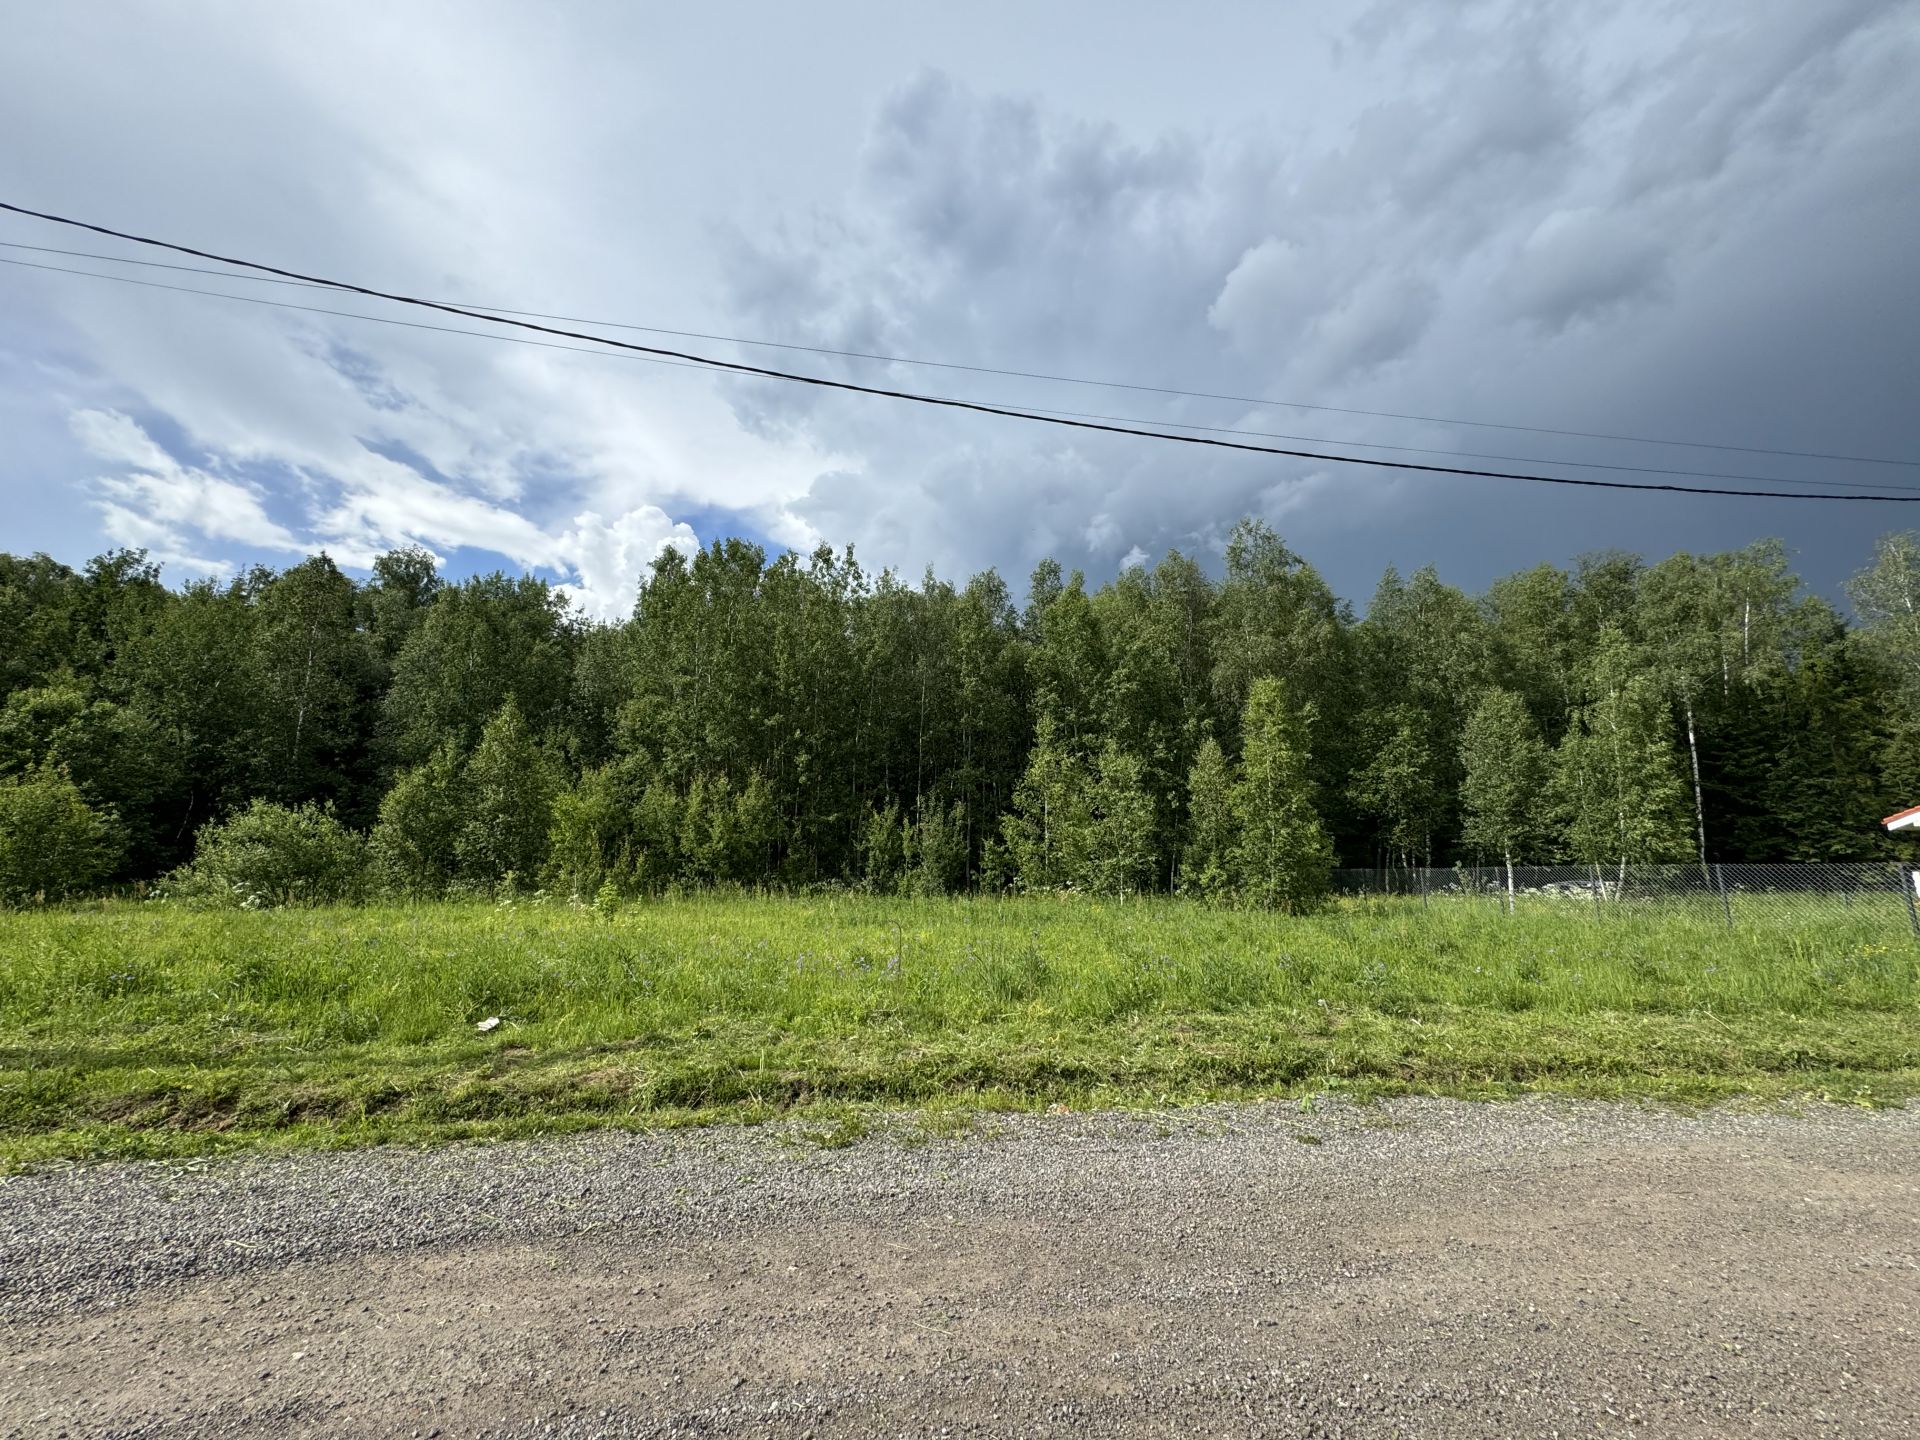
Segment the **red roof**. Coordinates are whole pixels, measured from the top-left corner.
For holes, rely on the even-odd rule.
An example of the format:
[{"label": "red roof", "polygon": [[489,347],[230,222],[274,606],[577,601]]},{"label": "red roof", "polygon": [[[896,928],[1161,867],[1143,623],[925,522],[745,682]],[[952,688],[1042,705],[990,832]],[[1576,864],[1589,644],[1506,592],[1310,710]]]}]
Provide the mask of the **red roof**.
[{"label": "red roof", "polygon": [[1914,821],[1913,817],[1920,816],[1920,806],[1915,806],[1885,817],[1881,822],[1883,826],[1892,827],[1896,822],[1907,821],[1914,823],[1920,823],[1920,821]]}]

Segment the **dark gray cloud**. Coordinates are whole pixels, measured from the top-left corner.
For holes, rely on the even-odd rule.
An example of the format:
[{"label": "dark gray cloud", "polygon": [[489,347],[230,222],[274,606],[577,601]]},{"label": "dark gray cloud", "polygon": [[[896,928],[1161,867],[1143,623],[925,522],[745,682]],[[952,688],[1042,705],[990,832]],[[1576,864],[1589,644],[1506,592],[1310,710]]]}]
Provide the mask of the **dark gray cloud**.
[{"label": "dark gray cloud", "polygon": [[[1914,268],[1902,252],[1920,228],[1920,112],[1914,7],[1861,2],[1830,6],[1756,5],[1726,16],[1658,7],[1383,7],[1346,39],[1357,81],[1394,83],[1345,122],[1284,143],[1273,133],[1146,132],[929,71],[907,80],[876,109],[858,185],[803,226],[732,247],[727,272],[740,327],[814,343],[1341,405],[1791,448],[1920,456],[1920,424],[1879,400],[1890,375],[1920,376]],[[1102,573],[1131,553],[1207,545],[1238,512],[1266,511],[1354,592],[1384,564],[1438,560],[1469,584],[1532,560],[1615,543],[1657,554],[1785,534],[1823,589],[1858,561],[1872,532],[1907,522],[1905,511],[1516,491],[1511,483],[1438,481],[1041,431],[757,386],[737,392],[740,414],[863,459],[791,506],[821,533],[858,538],[891,560],[1021,568],[1048,549]],[[1897,477],[1864,467],[1458,429],[900,369],[892,380],[978,398],[1394,444],[1871,481]]]},{"label": "dark gray cloud", "polygon": [[[66,6],[22,11],[0,66],[0,194],[316,269],[455,298],[807,343],[1361,408],[1847,452],[1920,456],[1912,394],[1920,366],[1920,10],[1897,0],[1757,0],[1729,11],[1655,3],[1380,4],[1357,13],[1226,1],[1203,15],[1089,1],[947,14],[852,0],[831,12],[765,10],[747,47],[737,18],[589,3],[550,15],[500,3],[241,11],[125,1],[107,25]],[[350,562],[406,538],[485,563],[536,564],[615,614],[659,542],[738,523],[779,543],[853,540],[871,562],[1022,574],[1044,552],[1100,574],[1173,544],[1209,554],[1238,514],[1266,514],[1348,594],[1364,599],[1381,567],[1435,561],[1462,584],[1594,546],[1710,549],[1782,533],[1828,591],[1906,511],[1602,496],[1372,472],[1049,429],[804,390],[0,270],[0,417],[14,442],[14,533],[74,558],[121,540],[205,569],[324,546]],[[796,367],[1000,402],[1388,444],[1845,479],[1888,477],[1863,467],[1588,442],[790,355]],[[9,221],[0,239],[65,243]]]}]

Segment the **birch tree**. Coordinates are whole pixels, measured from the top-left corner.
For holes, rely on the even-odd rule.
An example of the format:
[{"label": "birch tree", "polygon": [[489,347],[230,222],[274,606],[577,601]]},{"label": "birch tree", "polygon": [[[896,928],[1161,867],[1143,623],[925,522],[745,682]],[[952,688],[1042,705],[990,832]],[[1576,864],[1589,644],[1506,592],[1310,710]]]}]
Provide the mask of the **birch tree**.
[{"label": "birch tree", "polygon": [[1218,743],[1209,735],[1202,743],[1187,778],[1187,836],[1180,867],[1178,889],[1201,898],[1218,898],[1230,892],[1232,884],[1231,864],[1239,837],[1233,809],[1234,775]]},{"label": "birch tree", "polygon": [[1621,632],[1609,626],[1591,669],[1588,702],[1581,707],[1556,753],[1555,780],[1567,848],[1581,861],[1617,863],[1622,880],[1627,863],[1684,859],[1691,848],[1682,761],[1674,744],[1672,715],[1657,678],[1635,667],[1630,647]]},{"label": "birch tree", "polygon": [[1863,623],[1863,636],[1869,647],[1898,678],[1904,699],[1911,710],[1920,714],[1920,532],[1908,531],[1885,535],[1877,542],[1872,563],[1852,577],[1847,592]]},{"label": "birch tree", "polygon": [[1243,749],[1240,778],[1232,793],[1238,841],[1232,856],[1238,891],[1253,904],[1298,913],[1315,907],[1329,890],[1333,860],[1332,849],[1314,805],[1307,767],[1306,723],[1288,704],[1285,685],[1271,676],[1253,683],[1242,721]]},{"label": "birch tree", "polygon": [[1544,800],[1549,772],[1547,751],[1523,699],[1513,692],[1495,688],[1485,692],[1469,717],[1461,744],[1463,841],[1471,849],[1499,858],[1504,862],[1509,911],[1514,903],[1514,864],[1516,854],[1525,853],[1539,842],[1545,828]]}]

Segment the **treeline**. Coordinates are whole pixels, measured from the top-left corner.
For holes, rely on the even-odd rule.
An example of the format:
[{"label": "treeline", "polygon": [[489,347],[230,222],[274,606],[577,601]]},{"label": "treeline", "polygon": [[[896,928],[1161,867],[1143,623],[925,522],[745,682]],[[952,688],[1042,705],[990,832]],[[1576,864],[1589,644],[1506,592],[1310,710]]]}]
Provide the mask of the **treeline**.
[{"label": "treeline", "polygon": [[737,539],[659,558],[624,624],[586,623],[542,580],[495,575],[447,583],[423,550],[388,553],[359,584],[325,558],[171,591],[141,553],[116,551],[76,571],[42,556],[0,556],[0,898],[15,900],[156,880],[201,857],[175,884],[428,894],[540,885],[581,896],[654,892],[676,885],[850,883],[927,892],[1006,887],[1183,892],[1308,904],[1332,866],[1470,861],[1850,860],[1886,853],[1877,817],[1920,797],[1920,539],[1889,536],[1854,584],[1857,627],[1801,588],[1779,543],[1655,563],[1612,552],[1512,575],[1471,597],[1427,571],[1385,575],[1361,619],[1266,526],[1245,521],[1233,531],[1220,580],[1179,552],[1094,590],[1050,560],[1034,570],[1024,606],[993,571],[956,585],[864,573],[849,551],[775,557]]}]

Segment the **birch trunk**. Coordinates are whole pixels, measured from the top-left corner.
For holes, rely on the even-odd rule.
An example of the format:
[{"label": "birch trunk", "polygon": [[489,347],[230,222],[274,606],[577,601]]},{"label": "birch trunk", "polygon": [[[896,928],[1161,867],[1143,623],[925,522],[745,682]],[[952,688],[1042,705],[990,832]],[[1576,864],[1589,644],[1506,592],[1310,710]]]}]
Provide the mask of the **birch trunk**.
[{"label": "birch trunk", "polygon": [[1708,862],[1704,817],[1703,793],[1694,713],[1689,692],[1683,695],[1696,817],[1696,827],[1699,859],[1705,876]]}]

